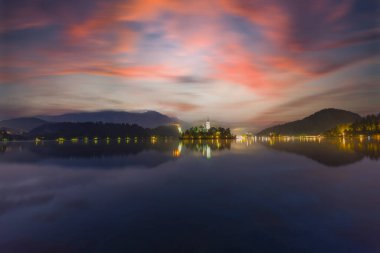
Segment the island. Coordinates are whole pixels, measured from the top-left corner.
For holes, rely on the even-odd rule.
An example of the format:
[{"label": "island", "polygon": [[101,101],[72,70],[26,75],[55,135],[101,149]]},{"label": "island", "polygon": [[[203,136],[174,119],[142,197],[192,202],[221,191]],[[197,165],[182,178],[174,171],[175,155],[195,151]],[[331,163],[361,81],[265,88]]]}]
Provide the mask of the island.
[{"label": "island", "polygon": [[180,138],[184,140],[189,139],[234,139],[237,137],[236,136],[232,134],[229,128],[217,127],[211,127],[210,121],[208,120],[207,120],[204,125],[193,127],[181,133]]},{"label": "island", "polygon": [[376,137],[380,135],[380,114],[373,114],[363,117],[356,113],[338,109],[328,108],[319,111],[302,119],[269,127],[255,134],[260,137],[340,137],[349,137],[372,136]]}]

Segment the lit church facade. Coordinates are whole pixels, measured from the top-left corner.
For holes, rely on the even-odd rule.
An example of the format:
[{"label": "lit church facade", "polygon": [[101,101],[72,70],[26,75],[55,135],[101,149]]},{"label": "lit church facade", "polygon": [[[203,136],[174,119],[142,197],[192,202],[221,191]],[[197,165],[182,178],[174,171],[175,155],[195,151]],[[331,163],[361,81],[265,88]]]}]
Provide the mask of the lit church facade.
[{"label": "lit church facade", "polygon": [[211,124],[209,119],[207,119],[207,121],[205,123],[205,127],[207,131],[211,128]]}]

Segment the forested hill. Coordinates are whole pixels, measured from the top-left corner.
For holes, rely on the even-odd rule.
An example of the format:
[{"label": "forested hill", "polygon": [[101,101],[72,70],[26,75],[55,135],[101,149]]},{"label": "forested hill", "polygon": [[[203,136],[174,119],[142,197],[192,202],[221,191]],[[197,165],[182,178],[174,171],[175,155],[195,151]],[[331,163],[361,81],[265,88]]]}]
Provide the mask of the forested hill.
[{"label": "forested hill", "polygon": [[165,125],[169,125],[173,123],[180,123],[180,120],[155,111],[136,112],[120,111],[96,111],[94,112],[86,112],[70,113],[54,116],[45,116],[41,115],[37,117],[50,122],[100,122],[115,123],[119,124],[123,123],[130,124],[136,124],[140,126],[148,128],[152,128]]},{"label": "forested hill", "polygon": [[17,118],[6,120],[4,120],[0,121],[0,129],[5,129],[10,130],[14,133],[20,133],[27,132],[33,129],[46,123],[48,123],[47,122],[38,118],[32,117],[24,117],[22,118]]},{"label": "forested hill", "polygon": [[337,109],[329,108],[331,109],[324,109],[313,114],[303,119],[267,128],[256,134],[260,136],[273,135],[315,135],[322,134],[327,131],[341,124],[346,124],[354,122],[362,118],[358,114],[348,111]]},{"label": "forested hill", "polygon": [[75,123],[68,122],[64,123],[52,123],[43,125],[34,129],[28,133],[27,137],[30,138],[57,139],[55,138],[78,138],[87,137],[92,138],[96,137],[101,138],[108,138],[143,137],[157,136],[174,137],[178,137],[179,133],[176,126],[163,126],[151,129],[142,127],[134,124],[132,125],[126,124],[104,123],[94,123],[90,122],[84,123]]}]

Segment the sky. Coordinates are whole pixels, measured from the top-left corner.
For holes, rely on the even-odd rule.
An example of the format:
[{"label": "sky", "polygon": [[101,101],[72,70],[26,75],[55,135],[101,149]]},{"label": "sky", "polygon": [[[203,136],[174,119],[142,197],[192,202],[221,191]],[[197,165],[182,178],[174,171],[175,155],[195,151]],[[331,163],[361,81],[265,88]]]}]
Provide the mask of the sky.
[{"label": "sky", "polygon": [[339,108],[353,111],[363,115],[380,112],[380,36],[379,8],[377,0],[255,0],[248,1],[238,0],[175,0],[104,0],[0,0],[0,119],[46,114],[53,115],[69,112],[105,110],[123,110],[130,111],[155,110],[188,121],[195,121],[209,117],[213,120],[253,126],[257,128],[304,117],[323,108]]}]

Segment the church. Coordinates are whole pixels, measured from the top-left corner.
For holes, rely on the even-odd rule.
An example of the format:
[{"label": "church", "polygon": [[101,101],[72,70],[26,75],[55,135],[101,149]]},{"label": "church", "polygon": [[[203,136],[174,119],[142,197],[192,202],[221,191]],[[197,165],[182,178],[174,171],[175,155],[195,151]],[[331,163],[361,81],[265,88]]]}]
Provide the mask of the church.
[{"label": "church", "polygon": [[207,131],[211,128],[211,124],[209,118],[207,118],[207,119],[204,126]]}]

